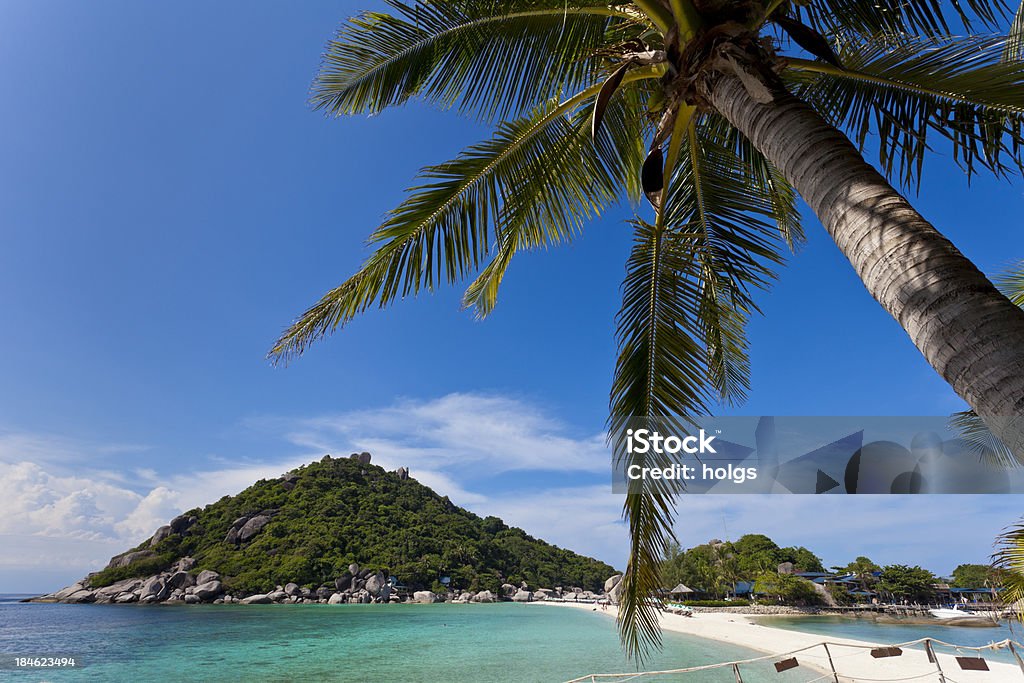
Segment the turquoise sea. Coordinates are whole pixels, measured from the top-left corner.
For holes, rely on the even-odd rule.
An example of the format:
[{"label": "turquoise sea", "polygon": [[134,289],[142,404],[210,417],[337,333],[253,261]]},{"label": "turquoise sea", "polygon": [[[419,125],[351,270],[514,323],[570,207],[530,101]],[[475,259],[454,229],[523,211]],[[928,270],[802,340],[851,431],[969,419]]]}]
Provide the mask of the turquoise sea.
[{"label": "turquoise sea", "polygon": [[[832,616],[801,616],[797,617],[762,617],[757,619],[758,623],[772,627],[818,634],[827,637],[848,638],[884,644],[894,644],[927,638],[963,646],[982,646],[1009,638],[1024,643],[1024,629],[1019,625],[1012,626],[1005,624],[993,627],[976,627],[950,626],[939,623],[923,624],[876,623],[870,619]],[[1005,661],[1013,661],[1011,653],[1004,651],[987,651],[984,657]]]},{"label": "turquoise sea", "polygon": [[[635,670],[621,653],[613,618],[605,614],[554,606],[505,603],[489,605],[358,605],[174,606],[25,604],[0,600],[0,680],[120,682],[169,681],[329,681],[390,682],[420,681],[433,683],[563,681],[589,673]],[[754,656],[758,653],[667,632],[663,651],[644,666],[648,669],[676,668]],[[11,655],[74,656],[81,666],[74,670],[11,670]],[[796,682],[812,679],[811,671],[795,670],[779,676],[768,662],[744,668],[744,681]],[[730,670],[720,670],[671,679],[689,682],[736,681]]]}]

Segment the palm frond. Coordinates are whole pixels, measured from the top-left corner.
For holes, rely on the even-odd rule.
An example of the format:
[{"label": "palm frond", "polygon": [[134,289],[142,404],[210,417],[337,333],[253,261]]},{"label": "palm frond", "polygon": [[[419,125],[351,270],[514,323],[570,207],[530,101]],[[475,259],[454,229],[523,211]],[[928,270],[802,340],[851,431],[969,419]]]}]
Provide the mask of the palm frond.
[{"label": "palm frond", "polygon": [[626,87],[608,106],[605,112],[606,123],[594,138],[589,126],[591,116],[585,108],[568,117],[570,133],[560,139],[557,145],[548,149],[546,163],[508,193],[499,219],[496,253],[467,290],[463,299],[464,306],[473,308],[480,319],[492,313],[497,302],[498,290],[513,256],[519,252],[557,244],[577,234],[585,221],[616,200],[623,188],[634,186],[644,157],[644,93],[638,88]]},{"label": "palm frond", "polygon": [[1024,261],[1020,261],[1006,270],[1006,271],[996,278],[996,284],[1000,291],[1016,305],[1024,308]]},{"label": "palm frond", "polygon": [[779,235],[792,251],[796,251],[805,240],[797,192],[789,182],[740,131],[716,113],[708,113],[702,121],[701,136],[711,140],[738,160],[738,168],[743,168],[755,197],[768,198],[768,204],[760,203],[762,210],[766,210],[770,204],[771,212],[762,214],[775,222]]},{"label": "palm frond", "polygon": [[693,257],[700,285],[699,336],[707,348],[709,377],[716,391],[716,399],[726,403],[742,403],[749,388],[749,366],[745,328],[748,317],[758,310],[753,298],[755,291],[766,288],[774,277],[773,267],[784,260],[782,241],[799,233],[799,219],[793,190],[767,167],[759,164],[764,158],[748,149],[749,156],[745,159],[736,152],[743,148],[731,127],[721,126],[718,119],[709,116],[693,121],[686,132],[687,144],[667,204],[666,223],[694,240]]},{"label": "palm frond", "polygon": [[[608,431],[615,439],[636,419],[653,422],[660,419],[671,421],[673,413],[706,414],[711,401],[703,346],[683,324],[696,318],[699,308],[699,293],[693,280],[691,254],[682,240],[671,239],[664,229],[641,220],[634,221],[634,244],[627,264],[623,292],[623,305],[618,317],[619,354],[612,391],[612,407]],[[672,531],[676,496],[682,491],[674,481],[644,479],[631,486],[623,507],[630,533],[630,553],[620,595],[619,628],[627,653],[642,660],[648,652],[661,644],[657,609],[647,601],[660,586],[660,559],[674,537]],[[658,454],[623,453],[617,447],[615,454],[620,469],[636,464],[642,467],[665,466]]]},{"label": "palm frond", "polygon": [[445,108],[456,106],[488,120],[520,115],[542,103],[589,85],[601,66],[600,49],[638,33],[642,24],[610,4],[584,0],[568,4],[560,0],[517,0],[509,3],[492,0],[430,0],[412,3],[387,0],[393,14],[366,12],[348,21],[328,45],[311,96],[312,105],[333,115],[373,114],[417,96]]},{"label": "palm frond", "polygon": [[994,566],[1005,571],[1002,577],[1003,588],[999,596],[1003,602],[1013,608],[1013,612],[1019,617],[1024,611],[1024,522],[1019,522],[1001,532],[996,542],[996,550],[993,556],[993,562]]},{"label": "palm frond", "polygon": [[939,36],[959,32],[971,32],[977,29],[997,30],[1010,14],[1009,6],[1002,0],[967,0],[948,2],[940,0],[822,0],[813,2],[790,2],[790,11],[803,19],[819,33],[835,36],[855,35],[870,36],[882,33],[893,34],[918,34],[926,36]]},{"label": "palm frond", "polygon": [[[384,308],[397,298],[432,290],[442,282],[454,283],[477,269],[488,254],[503,220],[507,220],[506,205],[548,221],[529,223],[551,243],[569,238],[585,217],[600,210],[613,194],[607,172],[588,179],[571,165],[589,162],[564,152],[559,166],[551,167],[552,150],[572,150],[579,133],[579,118],[570,117],[600,89],[598,84],[561,103],[546,103],[524,118],[501,124],[490,139],[472,146],[450,162],[425,168],[420,175],[421,183],[410,190],[410,195],[372,234],[369,241],[376,249],[358,273],[323,297],[284,332],[268,355],[278,361],[301,354],[312,342],[343,325],[374,304]],[[543,186],[543,179],[566,178],[586,184],[567,190]],[[626,78],[632,82],[656,77],[662,72],[655,66],[632,71]],[[519,205],[514,198],[526,188],[533,188],[525,194],[538,199],[553,199],[550,204]]]},{"label": "palm frond", "polygon": [[1018,7],[1011,22],[1007,36],[1007,41],[1003,53],[1003,60],[1008,62],[1024,60],[1024,2],[1021,2]]},{"label": "palm frond", "polygon": [[[991,430],[982,418],[972,411],[953,413],[949,420],[949,427],[963,442],[968,449],[982,460],[996,466],[1005,467],[1018,467],[1022,464],[1020,460]],[[988,418],[994,420],[1019,418],[1002,418]]]},{"label": "palm frond", "polygon": [[[786,225],[799,224],[777,197],[787,191],[771,184],[771,174],[745,161],[736,151],[734,137],[718,136],[720,122],[706,116],[693,119],[682,132],[684,137],[657,224],[634,220],[634,245],[628,262],[618,326],[619,353],[612,392],[609,431],[614,441],[627,427],[647,423],[678,428],[695,416],[705,414],[719,401],[742,402],[749,385],[749,364],[744,326],[750,314],[757,310],[751,295],[771,282],[773,265],[781,262],[785,231],[771,221],[778,212]],[[659,584],[659,558],[673,539],[671,528],[678,486],[674,482],[641,480],[632,484],[623,509],[630,527],[631,549],[620,600],[619,626],[627,651],[640,658],[661,640],[657,628],[657,608],[648,601]],[[619,466],[664,467],[659,455],[615,452]]]},{"label": "palm frond", "polygon": [[1024,62],[1004,62],[1001,57],[1006,39],[983,37],[925,39],[909,36],[883,36],[868,40],[847,40],[841,44],[839,52],[844,68],[793,58],[785,74],[796,91],[833,124],[844,129],[862,149],[871,134],[879,137],[879,161],[884,171],[909,186],[919,182],[926,151],[935,148],[937,139],[950,146],[954,160],[970,175],[984,168],[1000,176],[1010,170],[1024,171]]}]

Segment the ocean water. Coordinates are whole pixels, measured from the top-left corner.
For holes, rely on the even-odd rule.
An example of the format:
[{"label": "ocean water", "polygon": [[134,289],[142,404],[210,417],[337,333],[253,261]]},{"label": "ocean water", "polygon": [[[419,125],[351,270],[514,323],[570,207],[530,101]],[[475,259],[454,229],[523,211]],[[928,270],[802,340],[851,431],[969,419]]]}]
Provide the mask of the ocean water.
[{"label": "ocean water", "polygon": [[[992,627],[958,626],[944,625],[940,622],[925,624],[875,622],[868,618],[860,618],[832,616],[781,617],[761,617],[757,619],[758,623],[771,627],[817,634],[827,637],[848,638],[883,644],[896,644],[924,638],[929,638],[962,646],[975,647],[982,646],[1009,638],[1017,642],[1024,642],[1024,627],[1018,624],[1012,625],[1005,623]],[[983,657],[1010,662],[1015,661],[1008,651],[986,651]],[[952,651],[936,646],[939,651]]]},{"label": "ocean water", "polygon": [[[282,681],[428,682],[432,683],[562,681],[591,673],[635,670],[622,654],[613,620],[606,614],[554,606],[505,603],[488,605],[356,605],[176,606],[24,604],[0,600],[0,652],[6,668],[0,669],[0,680],[35,681],[211,681]],[[756,656],[752,651],[666,632],[663,650],[644,666],[648,669],[678,668]],[[11,670],[10,655],[75,656],[80,669]],[[769,662],[743,667],[744,682],[771,681],[786,683],[811,680],[815,675],[803,668],[777,674]],[[732,671],[722,670],[671,678],[683,682],[735,682]]]}]

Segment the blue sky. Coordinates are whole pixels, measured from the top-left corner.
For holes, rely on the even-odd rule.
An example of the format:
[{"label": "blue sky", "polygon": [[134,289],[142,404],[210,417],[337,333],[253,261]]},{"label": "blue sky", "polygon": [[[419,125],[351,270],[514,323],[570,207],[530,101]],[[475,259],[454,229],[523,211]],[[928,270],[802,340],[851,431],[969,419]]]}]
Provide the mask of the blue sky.
[{"label": "blue sky", "polygon": [[[478,512],[503,514],[532,533],[621,565],[624,542],[599,443],[614,357],[613,323],[629,240],[626,206],[608,214],[569,248],[521,256],[509,273],[496,314],[482,324],[458,307],[461,290],[447,290],[367,315],[286,369],[270,367],[263,355],[281,328],[315,298],[353,271],[365,255],[364,238],[401,196],[420,166],[449,158],[488,131],[471,120],[414,104],[373,118],[327,120],[305,102],[323,44],[342,20],[372,2],[187,2],[152,4],[106,0],[99,2],[0,2],[0,455],[0,590],[34,591],[76,578],[115,552],[148,536],[161,519],[323,454],[372,445],[385,463],[410,465],[429,483]],[[765,317],[752,322],[753,391],[741,414],[945,414],[963,406],[867,293],[817,222],[808,219],[809,242],[762,299]],[[948,571],[959,561],[983,561],[996,530],[1017,518],[1022,501],[1007,497],[957,502],[968,539],[951,548],[938,521],[950,505],[937,499],[848,501],[835,514],[859,520],[828,531],[812,500],[759,501],[726,498],[684,502],[683,544],[754,531],[773,533],[786,544],[808,544],[835,563],[864,551]],[[1024,253],[1018,237],[1023,185],[977,178],[971,186],[947,159],[937,158],[916,204],[981,268],[991,273]],[[553,448],[544,460],[505,449],[489,460],[487,442],[511,432],[524,450]]]}]

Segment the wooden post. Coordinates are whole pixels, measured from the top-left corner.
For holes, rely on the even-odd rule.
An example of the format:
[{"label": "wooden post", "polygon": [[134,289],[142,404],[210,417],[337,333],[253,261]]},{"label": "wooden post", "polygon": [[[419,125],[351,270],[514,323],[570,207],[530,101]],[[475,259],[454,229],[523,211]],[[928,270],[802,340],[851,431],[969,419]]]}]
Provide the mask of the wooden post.
[{"label": "wooden post", "polygon": [[924,645],[929,657],[935,664],[937,669],[938,677],[940,683],[947,683],[937,656],[932,648],[930,639],[926,639]]},{"label": "wooden post", "polygon": [[823,646],[826,653],[835,682],[835,683],[839,683],[839,679],[837,671],[831,654],[827,643],[822,643]]},{"label": "wooden post", "polygon": [[736,683],[743,683],[743,682],[738,665],[734,663],[732,666],[736,680]]},{"label": "wooden post", "polygon": [[1008,646],[1010,650],[1022,671],[1024,673],[1024,661],[1018,653],[1015,648],[1013,642],[1008,640]]}]

